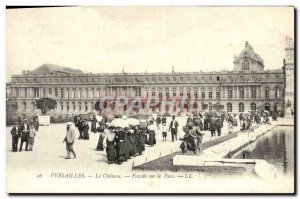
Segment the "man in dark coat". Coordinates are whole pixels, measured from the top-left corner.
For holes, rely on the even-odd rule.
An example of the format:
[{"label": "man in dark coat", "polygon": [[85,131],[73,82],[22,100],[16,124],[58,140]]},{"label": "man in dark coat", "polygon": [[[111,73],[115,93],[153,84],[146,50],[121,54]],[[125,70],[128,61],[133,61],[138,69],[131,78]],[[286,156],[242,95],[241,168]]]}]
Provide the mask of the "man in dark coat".
[{"label": "man in dark coat", "polygon": [[221,131],[223,124],[221,119],[219,115],[218,118],[216,121],[216,127],[218,135],[219,136],[221,136]]},{"label": "man in dark coat", "polygon": [[209,126],[211,133],[211,137],[214,137],[215,136],[216,126],[216,122],[212,117],[210,120]]},{"label": "man in dark coat", "polygon": [[84,122],[85,121],[80,118],[78,118],[78,122],[77,125],[79,133],[79,139],[83,139],[84,138],[83,135]]},{"label": "man in dark coat", "polygon": [[170,123],[169,130],[171,130],[172,141],[173,143],[175,139],[177,142],[177,138],[178,126],[179,126],[177,120],[176,122],[175,117],[173,114],[172,119],[172,121]]},{"label": "man in dark coat", "polygon": [[89,140],[89,128],[90,128],[88,124],[86,118],[83,123],[83,128],[82,126],[83,134],[83,139]]},{"label": "man in dark coat", "polygon": [[14,127],[13,127],[11,131],[12,139],[12,150],[13,152],[17,152],[18,146],[19,137],[21,136],[21,129],[18,122],[17,121]]},{"label": "man in dark coat", "polygon": [[30,129],[30,127],[28,123],[27,119],[24,119],[24,121],[22,125],[21,126],[21,142],[19,150],[21,153],[23,146],[24,141],[26,145],[25,147],[25,151],[28,151],[28,140]]}]

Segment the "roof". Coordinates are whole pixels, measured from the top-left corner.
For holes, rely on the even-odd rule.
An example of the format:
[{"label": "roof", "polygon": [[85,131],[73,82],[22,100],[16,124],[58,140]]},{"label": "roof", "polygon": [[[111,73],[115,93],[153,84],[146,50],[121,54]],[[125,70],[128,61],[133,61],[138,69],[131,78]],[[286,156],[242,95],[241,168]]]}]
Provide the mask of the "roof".
[{"label": "roof", "polygon": [[52,64],[46,63],[36,69],[32,71],[31,72],[31,73],[36,74],[55,74],[59,73],[68,74],[83,74],[83,72],[79,70],[68,67],[61,66]]},{"label": "roof", "polygon": [[247,40],[245,43],[245,46],[243,50],[239,55],[234,57],[234,62],[238,62],[240,60],[244,58],[249,58],[258,62],[262,64],[263,65],[264,65],[264,61],[263,60],[258,54],[254,52],[253,48],[248,42]]}]

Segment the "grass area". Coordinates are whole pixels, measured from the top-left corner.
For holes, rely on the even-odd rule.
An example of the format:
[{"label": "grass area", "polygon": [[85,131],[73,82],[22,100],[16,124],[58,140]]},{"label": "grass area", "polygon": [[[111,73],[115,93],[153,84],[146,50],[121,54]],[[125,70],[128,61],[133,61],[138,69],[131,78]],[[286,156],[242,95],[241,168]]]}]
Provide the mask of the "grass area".
[{"label": "grass area", "polygon": [[[215,172],[216,168],[212,167],[208,167],[204,168],[205,167],[179,166],[174,166],[173,163],[173,157],[177,155],[182,154],[181,152],[174,152],[174,153],[146,163],[135,167],[132,169],[139,170],[154,170],[167,171],[165,170],[177,172],[178,171],[192,171],[211,172]],[[203,150],[218,144],[226,141],[235,137],[237,137],[237,132],[235,133],[229,134],[204,143],[203,144]],[[225,171],[223,172],[228,172],[234,170],[230,167],[225,167],[221,169]],[[184,154],[189,155],[194,155],[194,153],[192,152],[187,152]],[[237,172],[245,171],[242,168],[241,169],[237,169]]]}]

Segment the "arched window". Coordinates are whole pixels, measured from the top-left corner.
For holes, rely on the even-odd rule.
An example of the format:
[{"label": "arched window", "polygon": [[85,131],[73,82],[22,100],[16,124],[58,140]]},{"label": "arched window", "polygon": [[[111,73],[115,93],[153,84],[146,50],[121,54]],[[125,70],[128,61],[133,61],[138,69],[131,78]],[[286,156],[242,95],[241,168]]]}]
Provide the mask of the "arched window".
[{"label": "arched window", "polygon": [[63,102],[60,102],[60,106],[62,111],[63,111]]},{"label": "arched window", "polygon": [[249,70],[250,69],[249,65],[249,61],[248,60],[244,60],[242,63],[242,70]]},{"label": "arched window", "polygon": [[81,102],[79,102],[79,111],[83,110],[82,109]]},{"label": "arched window", "polygon": [[35,109],[35,103],[33,101],[31,104],[31,110],[34,111]]},{"label": "arched window", "polygon": [[239,112],[244,112],[244,104],[243,103],[239,103]]},{"label": "arched window", "polygon": [[265,103],[265,109],[266,111],[270,111],[270,104],[269,103]]},{"label": "arched window", "polygon": [[75,111],[76,110],[76,106],[74,101],[72,104],[73,104],[73,110]]},{"label": "arched window", "polygon": [[232,112],[232,104],[231,103],[227,103],[227,112]]},{"label": "arched window", "polygon": [[251,107],[251,111],[256,111],[256,104],[255,103],[251,103],[250,107],[251,105],[250,109]]},{"label": "arched window", "polygon": [[26,102],[23,102],[22,105],[22,110],[25,111],[26,109]]},{"label": "arched window", "polygon": [[209,103],[208,108],[209,106],[209,112],[212,112],[212,103]]},{"label": "arched window", "polygon": [[88,106],[86,101],[85,103],[85,112],[89,111],[88,110]]},{"label": "arched window", "polygon": [[70,109],[69,103],[67,101],[67,111],[71,110]]}]

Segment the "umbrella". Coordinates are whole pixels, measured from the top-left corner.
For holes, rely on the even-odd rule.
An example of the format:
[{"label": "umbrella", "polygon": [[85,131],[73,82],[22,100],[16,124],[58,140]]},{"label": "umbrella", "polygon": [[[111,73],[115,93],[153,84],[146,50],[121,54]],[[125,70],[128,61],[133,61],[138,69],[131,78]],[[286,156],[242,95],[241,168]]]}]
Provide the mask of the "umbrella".
[{"label": "umbrella", "polygon": [[103,117],[99,115],[95,115],[97,121],[100,122],[103,120]]},{"label": "umbrella", "polygon": [[90,115],[86,114],[80,114],[79,117],[83,119],[90,120],[91,120],[91,119]]},{"label": "umbrella", "polygon": [[140,121],[134,118],[129,118],[125,120],[130,124],[128,125],[136,126],[134,125],[139,125],[140,123],[138,122]]},{"label": "umbrella", "polygon": [[145,120],[139,120],[139,124],[141,128],[146,128],[147,126],[147,121]]},{"label": "umbrella", "polygon": [[149,115],[137,114],[133,116],[130,118],[134,118],[140,120],[147,120],[152,118],[153,117]]},{"label": "umbrella", "polygon": [[112,126],[124,128],[127,127],[129,127],[129,124],[126,120],[119,118],[115,119],[111,122],[111,124]]}]

